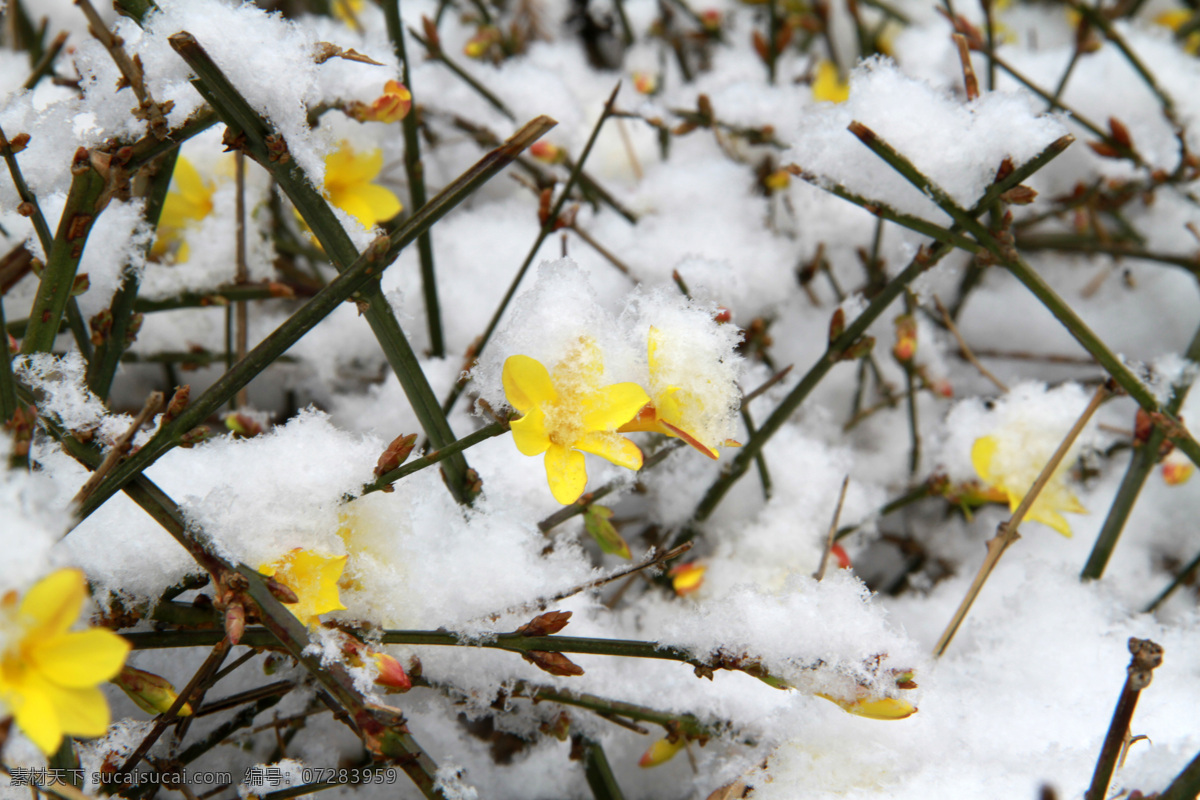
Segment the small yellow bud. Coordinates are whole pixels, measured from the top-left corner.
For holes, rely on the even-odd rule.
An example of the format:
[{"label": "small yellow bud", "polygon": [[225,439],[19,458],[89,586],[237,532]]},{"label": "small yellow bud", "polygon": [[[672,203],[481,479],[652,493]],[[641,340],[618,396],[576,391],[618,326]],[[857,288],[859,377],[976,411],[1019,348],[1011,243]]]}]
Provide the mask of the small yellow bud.
[{"label": "small yellow bud", "polygon": [[672,580],[672,585],[676,593],[681,596],[691,593],[699,589],[703,582],[706,567],[696,562],[689,562],[672,568],[668,573]]},{"label": "small yellow bud", "polygon": [[664,738],[656,741],[645,751],[638,762],[640,767],[649,768],[658,766],[672,759],[684,746],[686,741],[682,736],[673,741],[669,738]]},{"label": "small yellow bud", "polygon": [[[170,682],[158,675],[125,665],[121,671],[112,681],[142,710],[153,715],[166,713],[178,698],[178,694]],[[184,703],[176,714],[181,717],[189,716],[193,713],[190,704]]]}]

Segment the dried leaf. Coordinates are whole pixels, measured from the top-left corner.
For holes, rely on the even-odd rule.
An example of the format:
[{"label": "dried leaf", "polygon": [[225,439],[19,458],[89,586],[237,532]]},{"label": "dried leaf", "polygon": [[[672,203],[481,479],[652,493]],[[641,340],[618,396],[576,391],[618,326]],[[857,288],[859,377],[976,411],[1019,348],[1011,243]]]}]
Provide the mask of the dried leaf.
[{"label": "dried leaf", "polygon": [[567,626],[572,615],[571,611],[552,611],[540,615],[534,618],[528,623],[515,632],[524,636],[545,636],[557,633]]},{"label": "dried leaf", "polygon": [[831,344],[842,335],[845,329],[845,313],[843,309],[839,307],[832,316],[829,328],[829,341]]},{"label": "dried leaf", "polygon": [[584,674],[584,670],[561,653],[535,650],[530,650],[522,653],[523,658],[540,669],[552,675],[567,677],[579,676]]},{"label": "dried leaf", "polygon": [[415,445],[417,434],[409,434],[399,436],[391,442],[379,458],[374,471],[375,476],[380,476],[397,468],[408,458]]}]

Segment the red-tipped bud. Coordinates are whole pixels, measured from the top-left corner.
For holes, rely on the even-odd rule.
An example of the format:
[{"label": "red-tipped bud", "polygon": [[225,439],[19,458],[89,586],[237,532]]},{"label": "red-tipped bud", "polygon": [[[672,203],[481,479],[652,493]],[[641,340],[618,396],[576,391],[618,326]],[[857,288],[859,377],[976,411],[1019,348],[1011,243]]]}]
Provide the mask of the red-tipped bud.
[{"label": "red-tipped bud", "polygon": [[397,660],[388,654],[375,652],[372,656],[379,673],[374,682],[390,691],[399,692],[408,692],[412,687],[411,680]]}]

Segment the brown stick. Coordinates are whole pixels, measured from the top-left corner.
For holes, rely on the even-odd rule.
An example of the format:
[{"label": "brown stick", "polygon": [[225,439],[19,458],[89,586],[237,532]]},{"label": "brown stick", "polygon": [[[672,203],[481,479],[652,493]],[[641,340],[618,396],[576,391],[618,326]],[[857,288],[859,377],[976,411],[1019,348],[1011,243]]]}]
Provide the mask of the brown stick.
[{"label": "brown stick", "polygon": [[828,530],[825,546],[819,566],[814,575],[815,580],[819,581],[823,579],[829,557],[833,546],[835,542],[839,519],[849,483],[849,474],[843,480],[838,500]]},{"label": "brown stick", "polygon": [[1009,388],[978,360],[965,341],[948,311],[938,297],[935,295],[933,299],[945,325],[955,338],[958,343],[962,356],[970,363],[986,378],[1006,394]]},{"label": "brown stick", "polygon": [[1152,673],[1163,661],[1163,647],[1149,640],[1130,637],[1128,646],[1132,656],[1127,672],[1127,677],[1117,704],[1099,756],[1090,787],[1084,796],[1084,800],[1104,800],[1120,753],[1124,750],[1132,717],[1141,691],[1148,687],[1152,679]]},{"label": "brown stick", "polygon": [[132,440],[142,426],[156,415],[163,406],[164,398],[162,392],[151,393],[144,406],[127,430],[119,436],[99,466],[92,474],[73,499],[72,504],[79,505],[91,494],[107,474],[125,455],[129,451]]},{"label": "brown stick", "polygon": [[968,591],[934,649],[935,657],[943,655],[966,616],[980,591],[1006,549],[1019,538],[1018,527],[1093,414],[1113,390],[1106,382],[1099,387],[1086,408],[1040,473],[1034,483],[1010,518],[998,526],[997,533],[987,544],[987,555]]}]

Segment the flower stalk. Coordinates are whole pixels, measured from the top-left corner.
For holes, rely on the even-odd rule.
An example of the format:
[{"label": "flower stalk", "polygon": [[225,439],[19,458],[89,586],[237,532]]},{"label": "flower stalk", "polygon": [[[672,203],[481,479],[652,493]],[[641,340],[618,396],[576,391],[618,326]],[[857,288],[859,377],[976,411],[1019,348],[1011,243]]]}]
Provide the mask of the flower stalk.
[{"label": "flower stalk", "polygon": [[987,554],[976,576],[934,649],[934,655],[940,657],[945,652],[965,618],[983,586],[1003,554],[1019,537],[1018,528],[1042,491],[1051,480],[1063,459],[1099,406],[1114,392],[1108,384],[1100,384],[1088,405],[1059,445],[1009,519],[998,526],[997,533],[987,544]]}]

